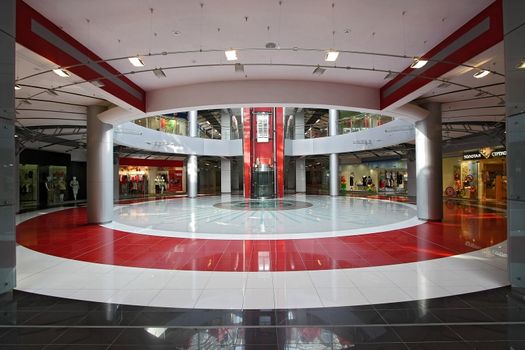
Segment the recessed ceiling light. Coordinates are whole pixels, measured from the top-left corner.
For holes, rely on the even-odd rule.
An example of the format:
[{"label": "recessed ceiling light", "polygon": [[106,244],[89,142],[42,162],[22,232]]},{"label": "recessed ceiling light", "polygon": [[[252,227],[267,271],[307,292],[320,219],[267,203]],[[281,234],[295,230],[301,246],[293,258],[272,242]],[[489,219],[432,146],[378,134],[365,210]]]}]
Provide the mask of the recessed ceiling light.
[{"label": "recessed ceiling light", "polygon": [[59,76],[65,78],[70,77],[70,73],[63,69],[57,68],[58,69],[53,69],[53,72]]},{"label": "recessed ceiling light", "polygon": [[269,49],[273,49],[278,48],[278,47],[277,43],[273,42],[267,42],[265,45],[266,48]]},{"label": "recessed ceiling light", "polygon": [[142,58],[138,56],[134,57],[129,57],[128,59],[133,66],[138,67],[142,67],[144,66],[144,62]]},{"label": "recessed ceiling light", "polygon": [[410,68],[417,69],[419,69],[425,66],[428,62],[429,61],[424,59],[418,58],[414,58],[414,59],[411,65],[410,64]]},{"label": "recessed ceiling light", "polygon": [[225,55],[228,61],[234,61],[238,59],[237,55],[237,51],[233,49],[230,49],[225,51]]},{"label": "recessed ceiling light", "polygon": [[317,66],[312,73],[312,74],[321,75],[326,71],[326,69],[322,68],[319,66]]},{"label": "recessed ceiling light", "polygon": [[386,79],[384,80],[393,78],[398,74],[390,71],[389,71],[387,75],[383,78]]},{"label": "recessed ceiling light", "polygon": [[158,78],[165,78],[166,76],[166,75],[162,69],[160,68],[155,68],[153,71],[154,75]]},{"label": "recessed ceiling light", "polygon": [[516,66],[517,69],[525,69],[525,59],[522,59]]},{"label": "recessed ceiling light", "polygon": [[473,77],[479,79],[484,77],[488,75],[489,73],[490,75],[490,71],[486,70],[480,70],[473,74]]},{"label": "recessed ceiling light", "polygon": [[21,90],[22,88],[20,85],[16,84],[14,86],[15,91],[16,90]]},{"label": "recessed ceiling light", "polygon": [[332,50],[328,50],[325,55],[325,61],[330,62],[335,62],[337,59],[339,55],[339,51]]},{"label": "recessed ceiling light", "polygon": [[95,80],[91,81],[91,83],[92,84],[97,87],[100,88],[104,87],[105,85],[102,81],[98,80]]},{"label": "recessed ceiling light", "polygon": [[174,30],[173,33],[175,36],[179,36],[183,33],[182,32],[178,30]]}]

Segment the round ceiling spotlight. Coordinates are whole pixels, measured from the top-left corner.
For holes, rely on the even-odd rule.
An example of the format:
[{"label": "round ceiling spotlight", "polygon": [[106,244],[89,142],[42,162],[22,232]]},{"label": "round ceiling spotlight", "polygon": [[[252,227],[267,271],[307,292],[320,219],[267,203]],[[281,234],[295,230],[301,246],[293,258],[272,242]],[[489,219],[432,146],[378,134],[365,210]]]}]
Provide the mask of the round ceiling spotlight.
[{"label": "round ceiling spotlight", "polygon": [[172,32],[174,36],[179,36],[183,33],[179,30],[175,30]]},{"label": "round ceiling spotlight", "polygon": [[267,42],[265,45],[266,48],[269,49],[273,49],[278,48],[278,44],[274,42]]}]

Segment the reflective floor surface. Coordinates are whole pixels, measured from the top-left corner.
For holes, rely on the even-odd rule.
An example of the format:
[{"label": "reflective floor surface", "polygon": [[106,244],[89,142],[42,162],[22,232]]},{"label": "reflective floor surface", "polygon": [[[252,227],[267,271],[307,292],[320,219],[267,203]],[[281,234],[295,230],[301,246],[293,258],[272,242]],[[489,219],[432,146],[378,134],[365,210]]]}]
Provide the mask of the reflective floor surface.
[{"label": "reflective floor surface", "polygon": [[[300,200],[311,203],[312,207],[276,212],[233,210],[214,207],[223,197],[165,200],[120,205],[114,209],[128,219],[127,228],[136,222],[135,231],[126,231],[106,226],[86,225],[86,208],[76,208],[59,211],[27,214],[18,217],[17,236],[17,288],[22,291],[65,298],[129,305],[211,310],[216,309],[245,310],[364,306],[374,304],[436,298],[491,289],[507,285],[506,232],[505,210],[488,208],[471,203],[450,202],[444,204],[445,219],[438,223],[416,221],[407,225],[414,210],[412,206],[379,199],[337,198],[304,195]],[[165,208],[181,208],[187,221],[195,220],[182,234],[213,234],[213,238],[179,236],[179,229],[163,230],[167,235],[158,235],[153,232],[142,233],[159,213],[168,221],[178,213]],[[224,215],[257,215],[257,220],[244,219],[248,234],[258,237],[241,239],[242,233],[227,233],[219,222],[230,222]],[[295,229],[296,235],[292,238],[283,238],[275,233],[259,231],[261,222],[267,227]],[[304,215],[324,221],[323,231],[310,232],[310,221],[304,220]],[[343,209],[337,214],[344,218],[333,222],[326,217],[334,207]],[[379,214],[385,221],[371,219]],[[172,220],[177,226],[184,220]],[[299,214],[305,210],[311,210],[310,214]],[[210,232],[211,227],[217,227],[217,232]]]},{"label": "reflective floor surface", "polygon": [[30,350],[91,349],[222,349],[271,349],[276,350],[309,349],[331,350],[337,349],[525,349],[525,306],[522,299],[514,295],[508,286],[476,293],[417,301],[333,308],[264,310],[207,310],[173,309],[90,302],[57,298],[18,291],[0,300],[0,348]]}]

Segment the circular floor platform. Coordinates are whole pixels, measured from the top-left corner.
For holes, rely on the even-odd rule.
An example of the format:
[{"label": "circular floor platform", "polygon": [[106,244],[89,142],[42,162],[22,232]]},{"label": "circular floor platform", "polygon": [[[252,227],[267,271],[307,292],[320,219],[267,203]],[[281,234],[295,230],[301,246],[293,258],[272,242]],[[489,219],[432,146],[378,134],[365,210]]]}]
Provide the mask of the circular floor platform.
[{"label": "circular floor platform", "polygon": [[[117,220],[127,219],[127,225],[115,222],[116,227],[86,225],[86,208],[67,209],[29,218],[17,226],[18,258],[18,288],[39,293],[72,298],[143,305],[208,308],[270,308],[338,306],[410,300],[421,298],[443,296],[498,287],[507,283],[505,250],[506,220],[504,211],[467,204],[448,203],[444,206],[445,218],[441,223],[425,222],[388,229],[389,225],[397,225],[411,219],[414,206],[379,200],[307,196],[304,201],[312,203],[312,207],[286,211],[239,211],[213,207],[222,197],[165,200],[116,206]],[[231,233],[218,223],[227,223],[231,214],[232,226],[250,228],[253,239],[240,239],[241,233]],[[267,227],[295,230],[292,240],[260,229],[261,222]],[[185,232],[166,229],[171,221],[179,229],[186,220]],[[343,219],[330,220],[333,208],[338,208],[337,216],[348,214]],[[323,232],[309,232],[316,222],[322,222]],[[157,221],[166,226],[164,231],[153,227]],[[119,227],[134,227],[138,232],[125,231]],[[214,239],[198,236],[205,234],[216,234]],[[182,218],[171,219],[178,212],[173,209],[178,208]],[[217,227],[217,233],[207,231],[210,227]],[[188,237],[179,234],[196,235]]]}]

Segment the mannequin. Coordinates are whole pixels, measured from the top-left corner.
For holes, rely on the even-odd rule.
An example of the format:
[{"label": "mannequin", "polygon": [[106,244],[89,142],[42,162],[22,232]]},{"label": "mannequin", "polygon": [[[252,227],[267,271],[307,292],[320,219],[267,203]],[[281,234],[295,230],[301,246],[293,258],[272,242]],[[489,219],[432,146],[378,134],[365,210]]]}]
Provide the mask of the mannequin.
[{"label": "mannequin", "polygon": [[48,196],[48,203],[54,203],[54,185],[52,176],[48,176],[46,179],[45,186],[47,190]]},{"label": "mannequin", "polygon": [[79,189],[79,183],[76,177],[77,176],[73,176],[73,177],[69,184],[72,189],[73,194],[75,202],[77,200],[77,196]]},{"label": "mannequin", "polygon": [[60,202],[62,202],[64,201],[64,197],[66,190],[66,183],[63,177],[60,177],[58,181],[59,198]]}]

